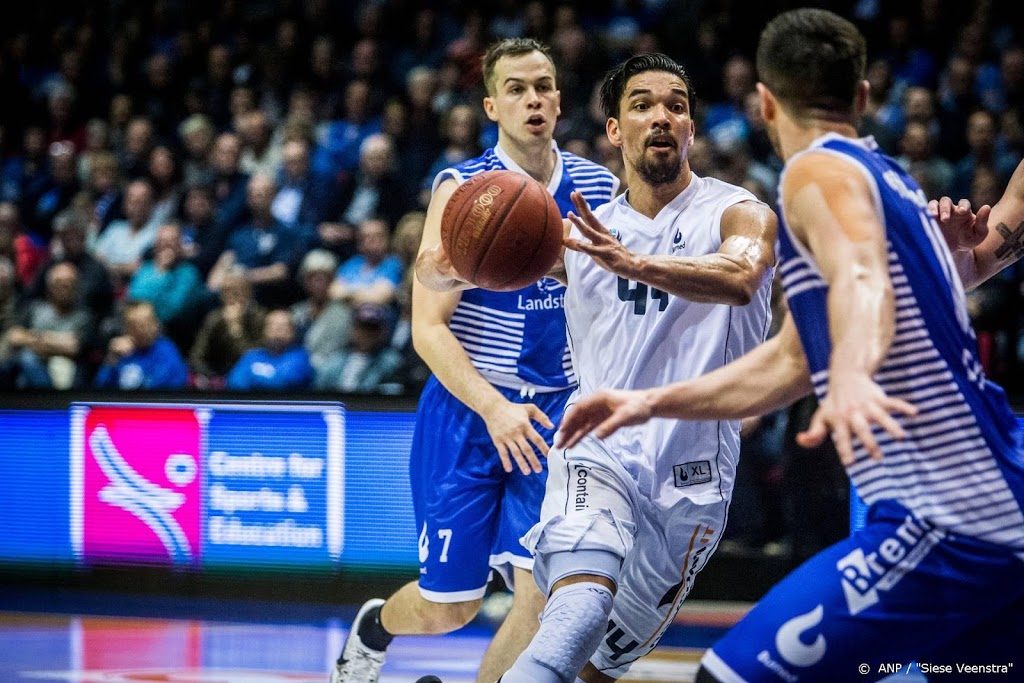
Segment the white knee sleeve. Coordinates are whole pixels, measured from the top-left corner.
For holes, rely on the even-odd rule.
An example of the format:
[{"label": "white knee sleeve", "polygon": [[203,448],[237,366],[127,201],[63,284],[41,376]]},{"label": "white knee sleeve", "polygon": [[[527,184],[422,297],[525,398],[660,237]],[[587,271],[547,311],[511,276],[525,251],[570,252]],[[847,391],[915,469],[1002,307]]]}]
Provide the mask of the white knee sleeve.
[{"label": "white knee sleeve", "polygon": [[612,607],[613,595],[609,589],[597,583],[585,582],[568,585],[558,590],[552,595],[541,617],[541,626],[528,648],[522,653],[513,666],[501,679],[502,683],[574,683],[579,673],[598,646],[605,632]]}]

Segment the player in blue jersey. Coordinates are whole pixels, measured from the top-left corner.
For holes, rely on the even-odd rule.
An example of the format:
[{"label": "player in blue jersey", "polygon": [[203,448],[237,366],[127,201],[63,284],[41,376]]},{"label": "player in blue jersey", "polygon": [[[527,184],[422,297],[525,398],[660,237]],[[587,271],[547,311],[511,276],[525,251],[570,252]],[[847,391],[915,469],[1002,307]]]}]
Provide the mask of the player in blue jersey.
[{"label": "player in blue jersey", "polygon": [[[414,283],[412,328],[415,347],[434,373],[421,395],[409,470],[419,536],[420,578],[384,600],[368,601],[358,614],[332,676],[332,683],[377,681],[392,635],[448,633],[468,623],[480,609],[492,567],[515,589],[511,610],[484,656],[477,680],[492,681],[508,668],[536,632],[545,600],[532,578],[533,559],[518,540],[537,522],[546,482],[546,454],[566,401],[576,384],[567,343],[563,305],[565,287],[549,277],[514,293],[475,289],[438,293]],[[552,139],[561,101],[548,48],[532,39],[511,39],[492,44],[483,59],[486,115],[499,126],[498,144],[478,157],[441,172],[435,180],[422,243],[424,251],[440,242],[440,222],[446,202],[462,181],[486,170],[509,169],[529,175],[546,186],[565,214],[572,208],[570,193],[578,190],[592,206],[608,202],[617,193],[618,179],[605,168],[557,148]]]},{"label": "player in blue jersey", "polygon": [[603,438],[625,425],[642,424],[654,416],[687,419],[737,419],[778,409],[814,389],[821,405],[799,442],[808,447],[831,437],[859,494],[871,505],[866,526],[808,561],[774,588],[704,658],[697,682],[875,681],[914,660],[925,674],[943,674],[938,680],[976,679],[980,674],[1015,681],[1024,626],[1024,458],[1022,436],[1001,389],[983,377],[954,260],[916,182],[869,140],[857,138],[855,125],[867,99],[865,40],[852,23],[825,10],[801,9],[780,14],[763,31],[758,51],[760,106],[773,142],[786,164],[780,183],[782,278],[791,311],[778,335],[747,355],[698,379],[640,392],[601,392],[574,405],[563,421],[556,445],[570,446],[591,430]]}]

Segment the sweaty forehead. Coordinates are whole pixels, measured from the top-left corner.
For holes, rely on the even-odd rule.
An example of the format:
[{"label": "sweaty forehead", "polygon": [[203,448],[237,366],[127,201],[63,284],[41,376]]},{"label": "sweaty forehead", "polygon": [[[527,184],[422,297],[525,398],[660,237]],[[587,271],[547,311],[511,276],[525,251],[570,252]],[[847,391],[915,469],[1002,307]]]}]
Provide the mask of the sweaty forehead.
[{"label": "sweaty forehead", "polygon": [[652,92],[671,91],[677,90],[688,95],[688,89],[683,79],[673,73],[662,71],[647,71],[635,75],[629,78],[624,89],[623,95],[628,97],[634,90],[647,90]]}]

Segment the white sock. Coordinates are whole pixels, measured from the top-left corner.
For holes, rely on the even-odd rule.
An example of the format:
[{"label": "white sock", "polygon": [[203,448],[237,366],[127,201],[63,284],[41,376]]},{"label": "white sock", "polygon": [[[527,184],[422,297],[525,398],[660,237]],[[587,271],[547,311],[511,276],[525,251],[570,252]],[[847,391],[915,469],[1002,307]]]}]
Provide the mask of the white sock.
[{"label": "white sock", "polygon": [[501,679],[501,683],[576,683],[578,675],[598,646],[606,631],[614,595],[606,586],[592,582],[569,584],[558,590],[550,597],[541,617],[541,626],[528,647]]}]

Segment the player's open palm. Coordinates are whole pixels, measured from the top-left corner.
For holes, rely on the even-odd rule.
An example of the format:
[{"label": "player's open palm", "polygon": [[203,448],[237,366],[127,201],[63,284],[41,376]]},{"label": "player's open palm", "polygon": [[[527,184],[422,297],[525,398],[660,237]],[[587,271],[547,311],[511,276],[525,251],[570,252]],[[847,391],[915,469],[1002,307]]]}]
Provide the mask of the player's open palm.
[{"label": "player's open palm", "polygon": [[796,436],[798,444],[808,449],[820,445],[830,433],[842,463],[850,466],[855,460],[855,442],[859,440],[871,458],[882,459],[883,453],[873,433],[873,425],[878,425],[893,438],[899,440],[906,438],[906,433],[894,417],[893,412],[911,416],[917,414],[917,409],[908,402],[887,396],[881,388],[868,375],[861,373],[846,373],[839,375],[833,374],[826,397],[815,412],[807,429]]},{"label": "player's open palm", "polygon": [[597,438],[606,438],[622,427],[642,424],[651,418],[651,408],[645,391],[602,390],[577,402],[567,410],[556,436],[556,447],[569,448],[575,445],[586,435],[593,432]]},{"label": "player's open palm", "polygon": [[567,237],[562,242],[567,249],[587,254],[599,265],[610,272],[622,275],[628,274],[633,253],[621,244],[617,237],[594,216],[580,192],[576,191],[570,195],[579,214],[570,212],[567,218],[587,240],[583,240]]},{"label": "player's open palm", "polygon": [[534,404],[520,404],[504,401],[495,405],[482,416],[505,471],[511,473],[513,469],[513,461],[524,475],[542,472],[542,466],[537,454],[547,457],[549,446],[533,426],[533,420],[549,429],[553,429],[554,425],[545,413]]}]

